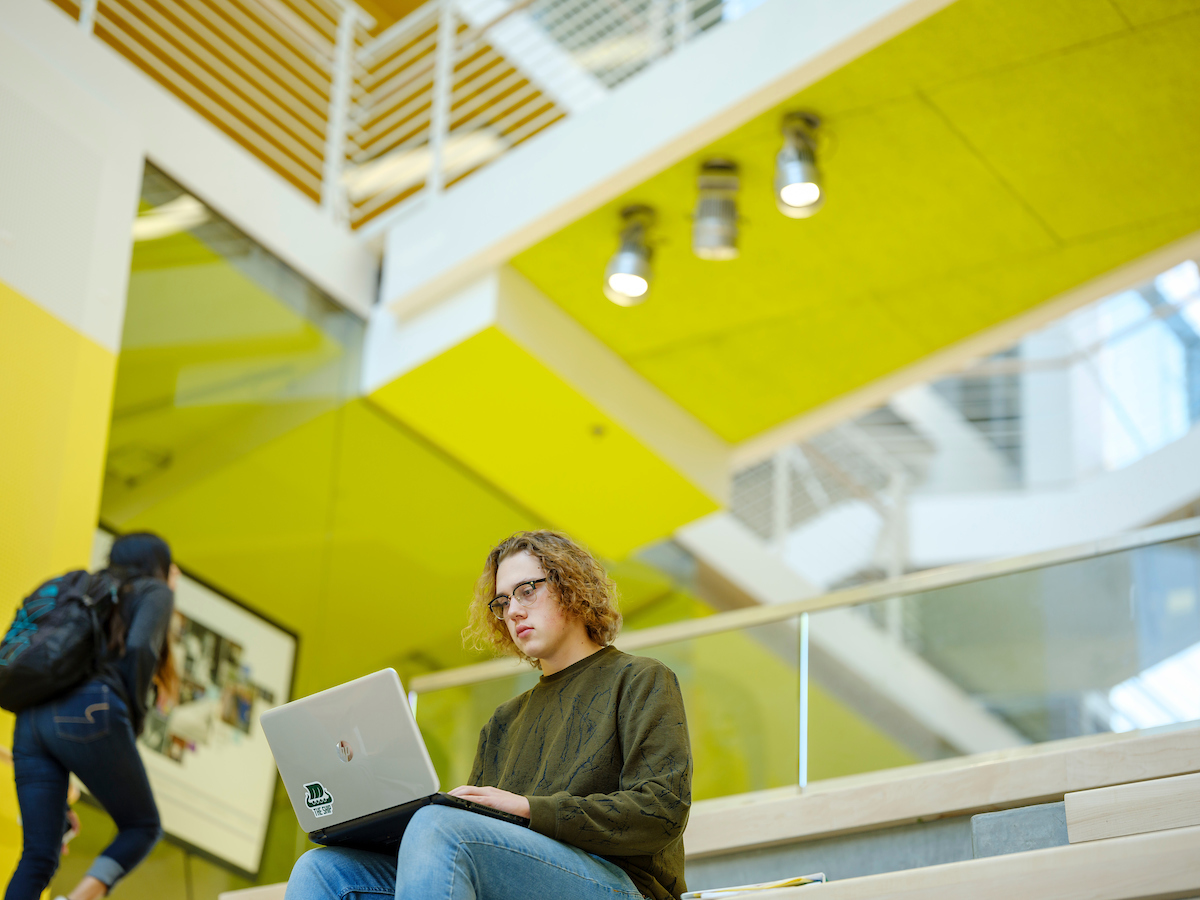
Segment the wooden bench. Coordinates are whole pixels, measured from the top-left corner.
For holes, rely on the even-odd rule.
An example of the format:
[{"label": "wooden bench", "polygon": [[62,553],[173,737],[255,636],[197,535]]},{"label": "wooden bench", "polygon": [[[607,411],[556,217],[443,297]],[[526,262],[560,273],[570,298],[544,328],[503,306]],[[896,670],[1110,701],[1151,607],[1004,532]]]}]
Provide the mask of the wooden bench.
[{"label": "wooden bench", "polygon": [[755,900],[956,900],[1011,900],[1015,895],[1025,900],[1140,900],[1144,898],[1191,897],[1200,894],[1200,826],[1196,826],[915,869],[802,887],[755,893]]},{"label": "wooden bench", "polygon": [[218,895],[218,900],[283,900],[287,886],[286,882],[270,885],[253,887],[234,891],[224,892]]},{"label": "wooden bench", "polygon": [[693,807],[684,841],[689,860],[949,817],[1001,810],[1064,799],[1066,794],[1200,771],[1200,726],[1075,738],[812,783],[803,793],[794,787],[698,802]]}]

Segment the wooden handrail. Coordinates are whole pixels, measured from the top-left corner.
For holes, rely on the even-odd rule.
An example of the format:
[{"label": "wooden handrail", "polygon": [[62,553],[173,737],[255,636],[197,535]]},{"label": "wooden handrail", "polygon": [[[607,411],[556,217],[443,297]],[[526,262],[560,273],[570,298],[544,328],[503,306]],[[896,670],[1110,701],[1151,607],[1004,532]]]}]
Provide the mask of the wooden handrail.
[{"label": "wooden handrail", "polygon": [[[618,636],[617,648],[628,651],[785,621],[802,613],[862,604],[892,597],[919,593],[1095,557],[1200,535],[1200,517],[1145,528],[1105,539],[1018,557],[943,567],[785,603],[744,608],[696,619],[631,632]],[[501,659],[418,676],[411,679],[408,688],[419,695],[431,691],[489,681],[530,670],[524,663],[511,659]]]}]

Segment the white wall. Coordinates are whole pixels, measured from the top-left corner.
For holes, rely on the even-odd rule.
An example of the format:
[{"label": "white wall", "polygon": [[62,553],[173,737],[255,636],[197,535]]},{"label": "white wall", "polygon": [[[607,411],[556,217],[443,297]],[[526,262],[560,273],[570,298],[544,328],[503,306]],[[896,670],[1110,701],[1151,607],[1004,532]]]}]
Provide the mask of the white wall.
[{"label": "white wall", "polygon": [[[318,206],[94,36],[84,34],[68,16],[45,0],[4,0],[0,5],[0,32],[11,46],[20,46],[25,66],[34,57],[37,65],[22,77],[23,82],[46,81],[56,86],[40,92],[40,108],[54,116],[70,115],[72,97],[86,97],[87,117],[118,131],[142,153],[204,201],[348,308],[366,317],[375,298],[377,263],[373,252],[346,229],[325,216]],[[113,241],[128,237],[129,222],[112,234]],[[128,214],[131,220],[136,209],[136,199]]]},{"label": "white wall", "polygon": [[141,181],[142,154],[133,123],[86,84],[69,77],[6,30],[0,18],[0,280],[112,353],[119,349],[132,247],[131,223],[136,213]]}]

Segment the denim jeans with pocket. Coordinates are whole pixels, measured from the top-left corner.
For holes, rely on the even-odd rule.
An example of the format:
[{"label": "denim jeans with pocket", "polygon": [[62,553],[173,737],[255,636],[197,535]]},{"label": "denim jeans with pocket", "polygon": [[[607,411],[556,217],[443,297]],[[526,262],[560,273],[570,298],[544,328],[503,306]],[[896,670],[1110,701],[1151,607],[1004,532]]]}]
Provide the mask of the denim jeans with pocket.
[{"label": "denim jeans with pocket", "polygon": [[397,857],[345,848],[323,848],[309,851],[297,861],[287,885],[286,900],[376,900],[394,897],[398,900],[589,900],[642,900],[642,895],[624,871],[609,861],[521,826],[452,807],[431,805],[418,810],[407,827]]},{"label": "denim jeans with pocket", "polygon": [[13,764],[24,837],[23,853],[5,894],[5,900],[37,900],[57,869],[62,838],[66,829],[66,803],[70,772],[74,772],[117,824],[118,834],[87,872],[110,887],[148,855],[161,834],[159,817],[124,701],[110,686],[94,678],[66,695],[18,714],[13,741]]}]

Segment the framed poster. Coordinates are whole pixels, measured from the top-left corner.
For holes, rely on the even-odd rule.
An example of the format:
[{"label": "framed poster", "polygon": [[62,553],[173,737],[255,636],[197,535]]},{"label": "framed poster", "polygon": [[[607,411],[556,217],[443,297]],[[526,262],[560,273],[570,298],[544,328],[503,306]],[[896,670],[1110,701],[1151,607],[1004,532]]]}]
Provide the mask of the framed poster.
[{"label": "framed poster", "polygon": [[[148,712],[139,747],[160,812],[163,828],[168,835],[252,875],[258,872],[273,798],[277,769],[258,721],[262,711],[289,701],[297,640],[295,635],[261,617],[211,587],[183,574],[175,594],[173,655],[181,679],[180,702],[171,708],[155,707]],[[114,535],[99,529],[94,540],[92,570],[105,566]]]}]

